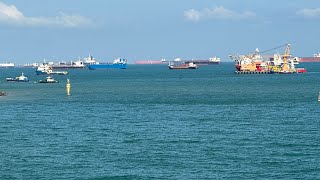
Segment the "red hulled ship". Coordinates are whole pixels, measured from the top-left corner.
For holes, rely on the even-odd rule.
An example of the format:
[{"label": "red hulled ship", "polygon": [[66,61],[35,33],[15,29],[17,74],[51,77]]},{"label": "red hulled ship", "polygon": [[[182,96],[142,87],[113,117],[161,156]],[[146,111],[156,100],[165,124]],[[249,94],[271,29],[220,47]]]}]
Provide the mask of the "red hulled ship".
[{"label": "red hulled ship", "polygon": [[316,54],[315,53],[313,57],[302,57],[300,58],[300,62],[320,62],[320,53]]}]

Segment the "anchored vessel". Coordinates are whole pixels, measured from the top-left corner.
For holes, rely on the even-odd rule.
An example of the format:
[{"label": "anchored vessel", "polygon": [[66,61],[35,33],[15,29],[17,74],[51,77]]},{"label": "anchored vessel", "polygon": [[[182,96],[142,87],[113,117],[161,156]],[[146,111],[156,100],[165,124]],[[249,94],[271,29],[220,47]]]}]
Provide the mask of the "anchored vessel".
[{"label": "anchored vessel", "polygon": [[15,67],[15,64],[13,63],[0,63],[0,68],[11,68]]},{"label": "anchored vessel", "polygon": [[167,63],[169,62],[164,59],[158,60],[154,60],[150,59],[148,60],[141,60],[135,61],[135,64],[147,64],[151,65],[164,64],[169,64]]},{"label": "anchored vessel", "polygon": [[209,60],[189,60],[185,61],[185,64],[191,63],[191,62],[198,65],[211,65],[220,64],[221,62],[220,58],[215,56],[216,57],[209,58]]},{"label": "anchored vessel", "polygon": [[[305,73],[307,69],[301,68],[296,68],[295,65],[299,64],[299,58],[296,57],[292,58],[290,52],[290,44],[286,44],[286,49],[284,54],[283,55],[277,54],[267,60],[264,60],[260,54],[260,52],[257,48],[256,50],[253,54],[241,55],[233,56],[229,56],[231,59],[235,61],[235,66],[237,70],[236,73],[244,74],[267,73],[277,73],[281,74],[298,73]],[[277,48],[274,48],[270,50],[277,49]],[[282,46],[278,47],[279,48],[284,46]],[[268,51],[263,51],[266,52]]]},{"label": "anchored vessel", "polygon": [[20,76],[13,78],[6,78],[6,81],[21,82],[28,82],[29,80],[26,76],[25,77],[23,72],[21,75],[22,76]]},{"label": "anchored vessel", "polygon": [[88,65],[88,68],[92,70],[99,69],[107,69],[111,68],[122,69],[126,69],[127,67],[127,60],[125,59],[118,58],[114,60],[113,63],[100,63],[92,64]]},{"label": "anchored vessel", "polygon": [[61,62],[57,64],[53,64],[52,67],[54,69],[67,69],[80,68],[84,68],[85,66],[83,62],[84,61],[78,60],[76,61],[67,63],[63,62]]},{"label": "anchored vessel", "polygon": [[320,53],[316,53],[318,54],[314,54],[313,57],[302,57],[300,58],[300,62],[320,62]]},{"label": "anchored vessel", "polygon": [[51,74],[65,75],[69,73],[66,71],[53,71],[53,70],[52,66],[49,65],[45,63],[41,63],[43,64],[40,64],[36,70],[36,74],[39,75],[53,75]]},{"label": "anchored vessel", "polygon": [[170,62],[168,66],[170,70],[171,69],[197,69],[198,67],[197,65],[191,62],[187,64],[174,64]]}]

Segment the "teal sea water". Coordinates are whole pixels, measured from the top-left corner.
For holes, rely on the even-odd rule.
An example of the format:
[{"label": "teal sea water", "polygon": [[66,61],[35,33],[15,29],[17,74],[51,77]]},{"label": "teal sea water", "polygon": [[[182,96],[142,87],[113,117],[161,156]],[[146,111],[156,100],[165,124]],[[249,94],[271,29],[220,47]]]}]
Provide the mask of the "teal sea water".
[{"label": "teal sea water", "polygon": [[[137,179],[216,179],[220,178],[233,179],[316,179],[320,177],[320,103],[316,101],[320,88],[320,64],[314,63],[301,64],[309,71],[305,74],[255,74],[243,75],[235,74],[232,62],[213,66],[202,66],[196,70],[169,70],[165,65],[131,65],[125,70],[116,69],[100,70],[70,70],[67,76],[54,76],[61,83],[55,84],[40,84],[34,82],[46,77],[36,75],[33,69],[16,68],[0,70],[0,91],[8,91],[8,96],[0,98],[0,179],[95,179],[114,178]],[[23,71],[31,81],[27,83],[6,82],[5,77],[19,76]],[[67,77],[71,80],[71,96],[67,98],[65,87]]]}]

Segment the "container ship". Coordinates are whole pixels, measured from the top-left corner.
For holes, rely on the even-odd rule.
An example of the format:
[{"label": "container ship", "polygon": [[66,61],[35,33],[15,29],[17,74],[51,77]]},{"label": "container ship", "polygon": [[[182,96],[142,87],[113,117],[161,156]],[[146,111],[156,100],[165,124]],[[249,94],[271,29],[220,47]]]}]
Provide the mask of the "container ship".
[{"label": "container ship", "polygon": [[320,62],[320,53],[316,54],[315,53],[313,57],[302,57],[298,60],[301,62]]},{"label": "container ship", "polygon": [[209,58],[209,60],[189,60],[185,61],[185,64],[193,63],[199,65],[211,65],[220,64],[221,62],[220,58],[216,57],[211,57],[213,58]]}]

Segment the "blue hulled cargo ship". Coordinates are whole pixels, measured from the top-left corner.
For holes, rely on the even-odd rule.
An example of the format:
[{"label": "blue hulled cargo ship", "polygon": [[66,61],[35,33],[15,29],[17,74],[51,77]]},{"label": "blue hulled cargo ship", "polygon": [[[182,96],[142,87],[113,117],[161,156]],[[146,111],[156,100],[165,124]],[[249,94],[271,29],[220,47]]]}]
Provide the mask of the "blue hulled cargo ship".
[{"label": "blue hulled cargo ship", "polygon": [[88,65],[88,68],[92,70],[99,69],[107,69],[111,68],[122,69],[126,69],[127,67],[127,60],[125,59],[124,59],[119,58],[115,59],[113,63],[100,63],[92,64]]}]

